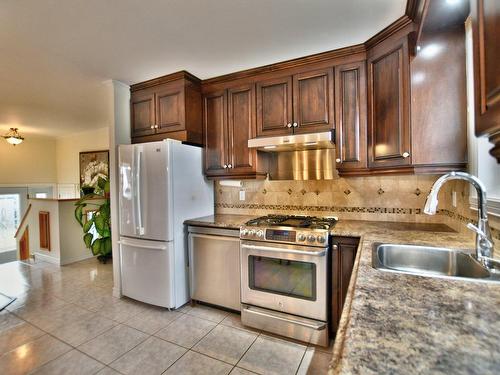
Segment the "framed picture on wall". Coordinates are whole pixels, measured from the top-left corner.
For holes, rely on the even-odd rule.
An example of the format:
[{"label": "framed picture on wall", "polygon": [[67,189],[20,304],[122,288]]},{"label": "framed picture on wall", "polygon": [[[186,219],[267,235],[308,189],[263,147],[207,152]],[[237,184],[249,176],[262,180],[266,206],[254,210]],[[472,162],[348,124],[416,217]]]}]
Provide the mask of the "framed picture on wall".
[{"label": "framed picture on wall", "polygon": [[95,192],[95,193],[100,194],[99,188],[97,184],[99,177],[105,178],[109,177],[109,150],[102,150],[100,151],[96,151],[80,152],[79,156],[80,174],[80,186],[81,194],[83,195]]}]

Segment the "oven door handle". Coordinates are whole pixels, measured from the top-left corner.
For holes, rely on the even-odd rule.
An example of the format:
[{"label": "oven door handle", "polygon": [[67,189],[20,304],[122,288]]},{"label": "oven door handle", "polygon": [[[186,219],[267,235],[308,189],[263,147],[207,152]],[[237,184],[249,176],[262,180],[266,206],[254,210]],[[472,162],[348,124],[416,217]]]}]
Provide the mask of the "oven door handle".
[{"label": "oven door handle", "polygon": [[318,251],[305,251],[288,249],[284,248],[272,247],[268,246],[256,245],[242,244],[241,246],[243,250],[244,249],[261,250],[274,252],[285,253],[314,256],[321,257],[326,255],[327,251],[326,249],[322,249]]}]

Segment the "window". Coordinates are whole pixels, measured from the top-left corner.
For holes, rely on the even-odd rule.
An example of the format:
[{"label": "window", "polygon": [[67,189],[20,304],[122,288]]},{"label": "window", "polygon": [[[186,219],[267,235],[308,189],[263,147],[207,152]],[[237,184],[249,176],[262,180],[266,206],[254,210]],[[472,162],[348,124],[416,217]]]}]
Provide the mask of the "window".
[{"label": "window", "polygon": [[[487,138],[476,138],[474,132],[474,95],[472,35],[472,30],[471,19],[469,18],[465,21],[466,39],[466,64],[467,86],[467,111],[468,133],[469,165],[469,172],[479,178],[486,186],[488,201],[488,213],[496,216],[500,216],[500,166],[493,157],[489,155],[489,151],[492,147]],[[470,204],[472,209],[477,209],[477,196],[474,188],[471,187],[470,194]]]}]

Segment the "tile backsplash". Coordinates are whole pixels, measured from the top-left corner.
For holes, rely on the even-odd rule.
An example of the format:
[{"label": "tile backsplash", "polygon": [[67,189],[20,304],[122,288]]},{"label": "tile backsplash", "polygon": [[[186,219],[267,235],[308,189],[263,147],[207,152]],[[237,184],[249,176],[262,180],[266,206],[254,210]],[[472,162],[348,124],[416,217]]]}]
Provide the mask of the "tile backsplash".
[{"label": "tile backsplash", "polygon": [[[420,176],[382,176],[347,178],[340,178],[332,180],[312,181],[285,181],[251,180],[243,181],[243,186],[239,188],[222,186],[216,183],[216,213],[228,213],[258,215],[274,213],[317,214],[325,216],[331,215],[346,219],[399,221],[416,222],[443,222],[444,218],[436,216],[430,216],[423,214],[422,210],[424,206],[426,197],[432,185],[439,176],[433,175],[424,175]],[[245,190],[245,201],[239,201],[239,190]],[[442,195],[443,199],[447,196],[443,191]]]}]

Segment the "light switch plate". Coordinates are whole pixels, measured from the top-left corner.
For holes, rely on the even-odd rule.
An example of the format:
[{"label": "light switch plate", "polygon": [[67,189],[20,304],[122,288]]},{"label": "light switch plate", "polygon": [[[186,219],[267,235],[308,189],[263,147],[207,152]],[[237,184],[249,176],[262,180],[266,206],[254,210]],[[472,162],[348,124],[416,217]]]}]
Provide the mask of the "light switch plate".
[{"label": "light switch plate", "polygon": [[239,193],[239,200],[241,201],[245,201],[245,192],[244,190],[240,190]]}]

